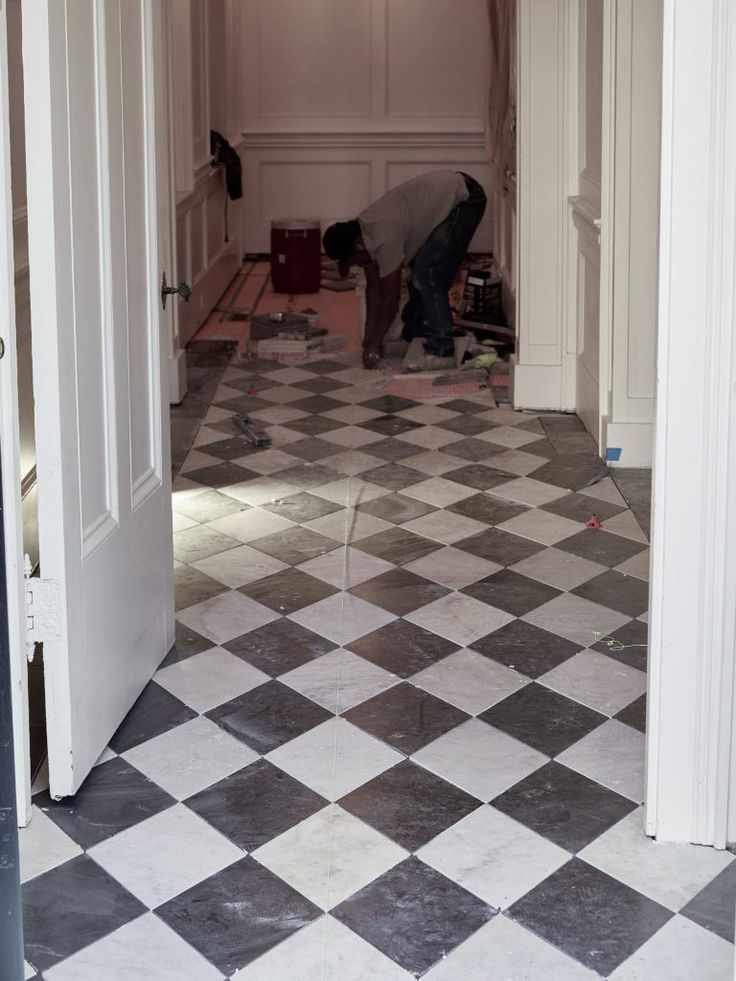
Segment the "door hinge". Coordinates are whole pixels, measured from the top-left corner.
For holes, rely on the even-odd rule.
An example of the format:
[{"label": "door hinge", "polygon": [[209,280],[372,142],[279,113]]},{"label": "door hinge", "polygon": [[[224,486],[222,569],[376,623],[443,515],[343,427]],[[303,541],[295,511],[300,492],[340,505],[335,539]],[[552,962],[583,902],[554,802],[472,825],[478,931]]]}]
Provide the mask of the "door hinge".
[{"label": "door hinge", "polygon": [[61,609],[59,583],[55,580],[32,577],[33,568],[30,558],[26,553],[24,565],[26,604],[26,635],[27,655],[29,662],[33,660],[36,645],[45,642],[61,640]]}]

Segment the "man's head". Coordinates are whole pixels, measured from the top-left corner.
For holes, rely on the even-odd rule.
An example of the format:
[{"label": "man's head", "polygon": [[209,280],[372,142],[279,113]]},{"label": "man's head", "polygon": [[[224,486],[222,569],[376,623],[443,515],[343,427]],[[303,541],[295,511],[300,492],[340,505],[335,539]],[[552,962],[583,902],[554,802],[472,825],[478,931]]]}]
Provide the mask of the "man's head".
[{"label": "man's head", "polygon": [[345,278],[349,273],[351,265],[366,265],[370,260],[363,243],[360,225],[358,221],[354,219],[347,221],[335,223],[326,230],[323,237],[323,247],[326,255],[337,262],[340,275]]}]

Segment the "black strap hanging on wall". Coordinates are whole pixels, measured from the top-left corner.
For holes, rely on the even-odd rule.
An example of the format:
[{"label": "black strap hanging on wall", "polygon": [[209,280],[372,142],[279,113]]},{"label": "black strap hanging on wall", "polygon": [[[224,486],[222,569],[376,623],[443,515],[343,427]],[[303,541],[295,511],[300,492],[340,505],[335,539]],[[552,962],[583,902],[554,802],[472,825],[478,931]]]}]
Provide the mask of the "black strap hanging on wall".
[{"label": "black strap hanging on wall", "polygon": [[225,172],[226,193],[225,202],[225,241],[229,242],[228,225],[228,205],[229,199],[237,200],[243,197],[242,176],[242,165],[239,155],[223,135],[211,129],[211,154],[213,158],[212,162],[213,166],[223,167]]}]

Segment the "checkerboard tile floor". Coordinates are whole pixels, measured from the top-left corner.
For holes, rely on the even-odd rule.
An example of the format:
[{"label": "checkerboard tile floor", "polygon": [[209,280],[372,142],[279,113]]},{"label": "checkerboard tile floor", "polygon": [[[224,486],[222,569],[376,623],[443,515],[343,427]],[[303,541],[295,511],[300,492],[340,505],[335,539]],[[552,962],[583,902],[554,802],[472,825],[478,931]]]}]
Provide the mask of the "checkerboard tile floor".
[{"label": "checkerboard tile floor", "polygon": [[[575,417],[520,414],[457,397],[431,405],[383,394],[378,379],[340,357],[295,367],[243,361],[229,367],[174,488],[177,642],[76,798],[57,803],[37,794],[32,824],[21,836],[28,974],[56,981],[120,981],[138,976],[163,981],[394,981],[420,977],[436,981],[594,981],[723,981],[731,975],[736,868],[728,852],[651,842],[642,833],[648,543]],[[237,436],[228,414],[248,410],[271,433],[273,448],[256,452]],[[584,529],[595,512],[604,530]]]}]

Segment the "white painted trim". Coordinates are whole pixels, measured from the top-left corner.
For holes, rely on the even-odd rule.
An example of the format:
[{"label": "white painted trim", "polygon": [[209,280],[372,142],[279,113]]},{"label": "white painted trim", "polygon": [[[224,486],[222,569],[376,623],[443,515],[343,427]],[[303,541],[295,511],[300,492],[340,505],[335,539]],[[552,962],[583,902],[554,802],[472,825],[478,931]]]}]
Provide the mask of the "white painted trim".
[{"label": "white painted trim", "polygon": [[381,128],[358,131],[340,130],[288,131],[244,130],[242,134],[243,146],[245,150],[265,148],[271,149],[281,147],[291,149],[344,148],[417,148],[432,147],[455,148],[485,148],[485,132],[477,128],[468,129],[394,130]]},{"label": "white painted trim", "polygon": [[654,422],[612,422],[608,414],[602,417],[602,441],[601,445],[604,450],[615,449],[620,450],[620,456],[618,460],[607,460],[608,465],[615,468],[620,467],[647,468],[651,467],[654,436]]},{"label": "white painted trim", "polygon": [[514,407],[518,409],[526,409],[560,411],[575,411],[574,397],[571,401],[564,387],[564,370],[558,365],[541,365],[519,364],[518,355],[513,355],[511,365],[511,379]]},{"label": "white painted trim", "polygon": [[[734,276],[736,257],[736,19],[733,0],[666,0],[664,15],[663,107],[658,370],[651,591],[647,808],[647,832],[662,840],[689,841],[723,848],[734,833],[734,656],[736,648],[736,303]],[[698,344],[692,344],[692,324],[698,323]]]}]

